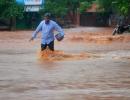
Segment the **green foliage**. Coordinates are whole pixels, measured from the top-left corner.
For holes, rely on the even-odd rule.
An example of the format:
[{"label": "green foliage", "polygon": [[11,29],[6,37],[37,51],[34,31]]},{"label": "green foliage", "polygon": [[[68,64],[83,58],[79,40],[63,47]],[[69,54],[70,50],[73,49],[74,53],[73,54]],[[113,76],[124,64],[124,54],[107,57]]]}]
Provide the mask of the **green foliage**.
[{"label": "green foliage", "polygon": [[73,14],[76,13],[77,13],[77,9],[79,9],[81,13],[85,11],[86,11],[87,8],[90,7],[90,6],[92,2],[93,1],[95,0],[46,0],[45,3],[44,7],[43,8],[40,12],[41,13],[50,12],[55,15],[58,16],[63,16],[67,14],[68,12],[72,12]]},{"label": "green foliage", "polygon": [[128,15],[128,13],[130,10],[130,1],[128,0],[117,0],[119,1],[116,0],[116,4],[114,5],[118,13],[125,15]]},{"label": "green foliage", "polygon": [[18,17],[23,17],[23,7],[22,7],[19,5],[17,5],[15,0],[0,0],[0,9],[1,15],[0,13],[0,18],[5,18]]},{"label": "green foliage", "polygon": [[51,1],[53,0],[47,0],[45,3],[44,7],[43,8],[40,12],[41,15],[45,13],[45,12],[49,12],[53,14],[53,15],[60,16],[64,16],[67,12],[68,8],[66,8],[64,4],[65,4],[65,1],[60,2],[62,1],[61,0],[57,0]]},{"label": "green foliage", "polygon": [[100,7],[100,10],[105,11],[109,12],[107,11],[113,11],[119,14],[126,15],[124,16],[128,15],[128,14],[130,10],[130,1],[128,0],[107,0],[107,3],[106,0],[97,0],[98,3]]},{"label": "green foliage", "polygon": [[99,6],[99,10],[102,11],[108,12],[111,11],[111,6],[112,8],[111,4],[112,6],[112,1],[114,0],[106,0],[108,1],[104,0],[97,0],[97,2]]},{"label": "green foliage", "polygon": [[66,4],[67,2],[66,7],[70,9],[67,10],[74,12],[75,12],[77,11],[77,7],[78,9],[80,5],[80,1],[78,0],[66,0]]},{"label": "green foliage", "polygon": [[85,2],[81,2],[80,5],[80,13],[81,13],[85,12],[87,8],[91,7],[91,3],[87,1],[83,1]]}]

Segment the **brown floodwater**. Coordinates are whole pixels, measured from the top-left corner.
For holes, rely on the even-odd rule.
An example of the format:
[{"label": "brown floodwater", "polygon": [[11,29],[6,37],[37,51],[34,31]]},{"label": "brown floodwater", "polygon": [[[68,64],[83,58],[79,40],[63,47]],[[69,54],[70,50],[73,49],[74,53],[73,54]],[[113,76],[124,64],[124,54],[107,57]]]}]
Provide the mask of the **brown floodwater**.
[{"label": "brown floodwater", "polygon": [[96,28],[92,27],[88,28],[82,27],[75,28],[65,29],[65,34],[66,32],[65,39],[61,42],[55,41],[55,51],[53,52],[47,50],[43,52],[40,52],[40,33],[37,39],[32,42],[27,41],[31,38],[32,31],[17,31],[13,32],[3,31],[0,32],[0,100],[130,100],[130,33],[124,33],[126,34],[111,36],[112,28]]}]

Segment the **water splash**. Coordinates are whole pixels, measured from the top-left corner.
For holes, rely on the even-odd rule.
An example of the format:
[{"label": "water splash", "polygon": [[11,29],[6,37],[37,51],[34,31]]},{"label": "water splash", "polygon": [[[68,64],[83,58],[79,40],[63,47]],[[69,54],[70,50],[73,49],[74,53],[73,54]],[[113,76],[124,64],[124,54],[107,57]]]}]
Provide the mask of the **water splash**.
[{"label": "water splash", "polygon": [[90,35],[86,34],[81,36],[79,35],[73,35],[68,38],[72,43],[72,41],[76,42],[80,42],[78,41],[83,42],[91,43],[102,44],[109,44],[115,42],[130,42],[130,36],[126,35],[125,36],[121,35],[114,36],[108,35]]},{"label": "water splash", "polygon": [[99,57],[99,55],[90,53],[85,53],[73,54],[75,53],[71,54],[73,53],[69,54],[71,53],[66,53],[63,51],[58,50],[52,51],[49,50],[49,49],[45,49],[47,50],[41,51],[38,53],[38,56],[40,60],[53,61],[67,61],[65,60],[69,61],[76,60],[81,60],[89,58],[95,58]]}]

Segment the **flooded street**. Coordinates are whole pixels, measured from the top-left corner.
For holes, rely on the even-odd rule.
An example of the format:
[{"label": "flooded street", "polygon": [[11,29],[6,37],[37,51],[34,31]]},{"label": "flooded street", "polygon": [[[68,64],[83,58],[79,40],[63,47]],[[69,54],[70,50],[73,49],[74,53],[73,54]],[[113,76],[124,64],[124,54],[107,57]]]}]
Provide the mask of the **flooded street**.
[{"label": "flooded street", "polygon": [[40,47],[40,33],[37,39],[32,42],[27,41],[31,38],[32,31],[19,31],[13,32],[1,31],[0,34],[0,100],[130,100],[130,34],[126,33],[122,35],[111,36],[112,30],[111,28],[84,28],[82,27],[80,28],[65,29],[65,34],[66,32],[65,39],[61,42],[55,41],[55,55],[51,56],[47,59],[39,59]]}]

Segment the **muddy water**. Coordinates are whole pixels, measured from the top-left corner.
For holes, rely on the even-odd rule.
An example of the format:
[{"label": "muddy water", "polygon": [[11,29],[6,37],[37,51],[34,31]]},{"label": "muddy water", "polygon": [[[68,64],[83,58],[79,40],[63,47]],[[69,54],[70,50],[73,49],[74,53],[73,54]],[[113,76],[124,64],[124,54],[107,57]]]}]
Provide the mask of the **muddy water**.
[{"label": "muddy water", "polygon": [[61,42],[54,42],[56,43],[55,47],[56,51],[50,54],[47,50],[46,53],[39,52],[40,48],[40,38],[39,38],[33,42],[28,42],[32,31],[27,31],[5,32],[0,32],[0,100],[130,100],[130,44],[129,40],[130,34],[124,34],[120,36],[111,36],[112,29],[108,28],[75,28],[73,29],[65,29],[66,34],[66,38]]}]

